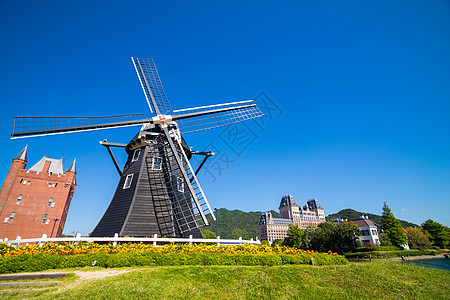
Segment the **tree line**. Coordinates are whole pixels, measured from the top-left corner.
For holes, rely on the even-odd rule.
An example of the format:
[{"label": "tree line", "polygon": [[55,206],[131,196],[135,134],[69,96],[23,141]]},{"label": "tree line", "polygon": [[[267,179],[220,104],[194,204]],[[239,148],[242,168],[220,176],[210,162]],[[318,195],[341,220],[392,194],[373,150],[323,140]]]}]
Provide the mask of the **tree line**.
[{"label": "tree line", "polygon": [[[283,245],[322,252],[331,251],[341,253],[351,251],[362,245],[358,238],[361,233],[357,225],[350,221],[337,223],[328,221],[320,224],[316,227],[310,226],[305,229],[301,229],[298,225],[290,225],[285,239],[281,240],[275,240],[272,245]],[[400,247],[405,249],[408,244],[411,249],[425,249],[433,246],[441,248],[449,247],[450,229],[443,225],[430,219],[423,223],[421,227],[410,227],[403,229],[399,220],[397,220],[385,201],[383,208],[383,212],[381,220],[381,229],[379,234],[382,245]]]}]

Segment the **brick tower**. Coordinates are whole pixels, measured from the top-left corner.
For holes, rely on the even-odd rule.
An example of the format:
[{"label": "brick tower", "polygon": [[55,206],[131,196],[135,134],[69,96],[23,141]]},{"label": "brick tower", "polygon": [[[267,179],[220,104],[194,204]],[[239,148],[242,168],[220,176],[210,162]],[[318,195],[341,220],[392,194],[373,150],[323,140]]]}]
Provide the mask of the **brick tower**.
[{"label": "brick tower", "polygon": [[14,159],[0,191],[0,238],[16,239],[19,235],[22,239],[31,238],[38,238],[45,234],[49,237],[59,237],[62,233],[66,219],[71,200],[76,188],[76,173],[75,160],[68,169],[64,172],[62,159],[55,159],[44,157],[27,170],[25,169],[27,162],[27,146]]}]

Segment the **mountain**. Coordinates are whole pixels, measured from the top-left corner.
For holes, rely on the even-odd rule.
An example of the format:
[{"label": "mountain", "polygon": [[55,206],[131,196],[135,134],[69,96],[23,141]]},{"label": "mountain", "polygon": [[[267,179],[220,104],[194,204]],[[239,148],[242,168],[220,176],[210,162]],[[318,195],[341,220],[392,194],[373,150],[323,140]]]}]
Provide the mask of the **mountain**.
[{"label": "mountain", "polygon": [[[381,224],[382,216],[364,212],[359,212],[352,209],[343,209],[337,213],[328,215],[326,218],[327,221],[332,221],[333,219],[337,219],[339,218],[351,220],[360,219],[360,216],[363,215],[368,216],[370,220],[371,220],[381,226]],[[418,225],[403,220],[399,220],[403,228],[412,227],[417,227]]]},{"label": "mountain", "polygon": [[[249,239],[259,237],[259,222],[262,212],[244,212],[240,210],[230,210],[223,208],[221,208],[214,213],[217,219],[218,231],[219,236],[224,239],[238,239],[240,236],[244,239]],[[216,222],[212,220],[212,216],[206,215],[210,225],[202,228],[209,230],[215,233],[216,231]],[[279,213],[272,210],[273,217],[279,218]]]}]

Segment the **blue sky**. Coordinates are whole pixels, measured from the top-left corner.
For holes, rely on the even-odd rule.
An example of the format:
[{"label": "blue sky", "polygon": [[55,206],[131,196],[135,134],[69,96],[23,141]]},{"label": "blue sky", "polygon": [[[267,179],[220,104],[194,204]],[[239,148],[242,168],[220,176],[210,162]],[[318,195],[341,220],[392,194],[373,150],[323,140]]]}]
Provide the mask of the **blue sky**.
[{"label": "blue sky", "polygon": [[[324,207],[327,215],[345,208],[380,214],[385,200],[397,217],[419,224],[429,218],[450,226],[450,17],[450,3],[446,1],[245,1],[151,1],[1,1],[0,6],[0,57],[1,141],[0,180],[4,180],[12,159],[25,145],[29,145],[28,168],[45,154],[53,158],[64,156],[65,168],[77,157],[78,186],[69,211],[65,232],[78,231],[85,235],[94,228],[106,209],[116,187],[118,176],[106,151],[97,141],[128,142],[140,127],[135,127],[25,139],[9,140],[14,115],[58,115],[91,116],[136,113],[150,114],[130,57],[154,58],[173,109],[259,98],[259,104],[270,103],[263,125],[250,121],[236,129],[246,137],[239,143],[223,128],[186,135],[185,139],[195,150],[208,150],[213,147],[218,154],[209,162],[199,178],[212,207],[253,211],[276,210],[283,195],[292,194],[300,205],[315,196]],[[127,156],[119,149],[115,150],[116,157],[123,164]]]}]

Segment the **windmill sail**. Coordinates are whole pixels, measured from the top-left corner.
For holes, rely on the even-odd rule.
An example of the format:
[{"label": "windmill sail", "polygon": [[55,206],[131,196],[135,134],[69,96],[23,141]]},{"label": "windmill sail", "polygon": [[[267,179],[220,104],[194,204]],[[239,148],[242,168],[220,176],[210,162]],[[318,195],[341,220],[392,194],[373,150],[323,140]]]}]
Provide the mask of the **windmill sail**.
[{"label": "windmill sail", "polygon": [[222,104],[205,106],[187,109],[175,110],[174,109],[172,118],[177,121],[181,133],[188,133],[215,128],[255,118],[263,116],[262,113],[256,105],[253,100],[244,101]]},{"label": "windmill sail", "polygon": [[132,58],[134,65],[142,87],[149,106],[150,110],[158,115],[162,114],[166,114],[171,111],[171,107],[163,88],[158,72],[154,63],[153,59],[146,59]]},{"label": "windmill sail", "polygon": [[49,116],[45,117],[41,116],[31,117],[14,117],[14,122],[13,131],[11,134],[11,138],[25,137],[46,135],[73,132],[86,131],[119,127],[133,126],[148,123],[149,121],[144,114],[128,114],[124,115],[103,116],[95,117],[61,117]]},{"label": "windmill sail", "polygon": [[[208,222],[206,218],[205,211],[209,211],[209,212],[215,220],[215,217],[204,194],[184,151],[182,150],[178,151],[174,143],[174,141],[181,145],[181,138],[172,140],[171,136],[168,129],[164,126],[163,131],[169,143],[174,160],[173,164],[178,166],[179,173],[181,174],[181,178],[177,178],[177,187],[178,191],[183,190],[183,193],[174,193],[174,203],[178,205],[180,203],[189,202],[191,207],[194,205],[195,211],[195,215],[199,215],[201,217],[201,221],[208,226]],[[182,220],[181,224],[187,224],[189,228],[189,220],[185,218],[183,211],[185,210],[181,208],[181,213],[176,218],[176,220]],[[175,137],[177,133],[174,129],[172,135]],[[184,187],[186,187],[186,192],[184,192]],[[189,178],[193,178],[192,182]],[[190,200],[186,199],[186,195]]]}]

